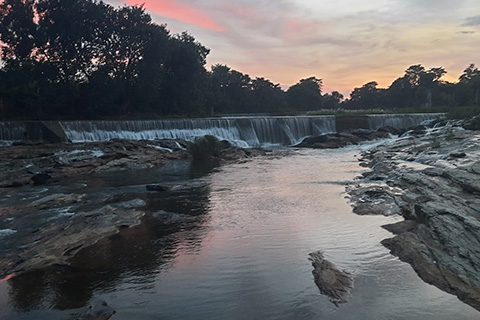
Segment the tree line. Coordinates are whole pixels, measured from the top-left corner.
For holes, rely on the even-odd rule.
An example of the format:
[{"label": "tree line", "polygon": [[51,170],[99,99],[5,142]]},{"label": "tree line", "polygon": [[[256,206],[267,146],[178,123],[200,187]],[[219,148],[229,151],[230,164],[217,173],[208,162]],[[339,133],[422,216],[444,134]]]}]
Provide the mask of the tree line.
[{"label": "tree line", "polygon": [[99,118],[127,118],[137,116],[206,116],[229,113],[270,113],[307,111],[323,109],[369,109],[373,108],[470,105],[479,103],[480,73],[473,63],[466,69],[456,84],[440,80],[446,72],[443,68],[426,69],[420,65],[412,66],[387,89],[377,88],[377,82],[370,82],[359,88],[355,88],[346,100],[339,92],[323,93],[323,80],[314,76],[304,79],[284,90],[279,85],[261,77],[254,78],[219,63],[206,70],[206,59],[210,51],[187,32],[172,35],[165,25],[155,24],[142,6],[125,6],[116,8],[101,1],[91,0],[4,0],[0,4],[0,20],[1,60],[0,71],[0,117],[4,119],[19,118],[39,119],[58,118],[92,119]]},{"label": "tree line", "polygon": [[397,78],[388,88],[377,88],[378,84],[374,81],[366,83],[362,87],[354,89],[350,95],[350,98],[343,103],[344,107],[348,109],[398,108],[428,108],[436,106],[445,106],[449,107],[464,106],[479,106],[480,80],[480,71],[474,64],[470,64],[462,73],[457,83],[448,82],[441,79],[447,72],[444,68],[440,67],[432,68],[427,70],[421,65],[413,65],[406,69],[405,74],[401,77]]}]

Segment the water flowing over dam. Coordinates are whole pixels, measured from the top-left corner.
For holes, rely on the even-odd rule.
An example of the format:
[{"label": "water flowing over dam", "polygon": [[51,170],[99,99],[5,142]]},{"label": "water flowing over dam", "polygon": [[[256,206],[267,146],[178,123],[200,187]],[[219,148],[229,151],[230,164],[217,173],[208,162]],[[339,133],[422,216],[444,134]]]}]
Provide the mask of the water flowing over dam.
[{"label": "water flowing over dam", "polygon": [[5,145],[7,141],[30,140],[50,141],[52,136],[62,140],[74,142],[84,142],[105,141],[116,138],[141,140],[172,139],[194,140],[197,136],[213,135],[223,140],[227,140],[240,147],[249,147],[275,145],[292,145],[298,143],[305,137],[360,128],[374,130],[384,126],[391,126],[397,128],[407,128],[419,124],[423,121],[439,118],[442,114],[407,114],[403,115],[375,115],[338,117],[334,116],[261,117],[233,117],[202,119],[129,120],[125,121],[90,121],[0,122],[0,139]]}]

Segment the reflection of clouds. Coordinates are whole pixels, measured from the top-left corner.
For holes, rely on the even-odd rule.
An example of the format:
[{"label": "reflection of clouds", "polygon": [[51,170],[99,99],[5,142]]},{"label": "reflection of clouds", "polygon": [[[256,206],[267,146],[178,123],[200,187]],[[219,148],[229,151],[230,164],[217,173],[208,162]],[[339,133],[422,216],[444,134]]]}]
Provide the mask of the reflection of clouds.
[{"label": "reflection of clouds", "polygon": [[[478,33],[460,28],[467,26],[472,27],[480,25],[480,16],[471,16],[479,6],[477,0],[461,0],[457,1],[443,0],[372,0],[368,1],[350,0],[325,1],[307,0],[282,0],[278,1],[264,0],[227,1],[221,0],[146,0],[145,5],[160,24],[166,22],[173,33],[187,30],[212,51],[207,59],[209,64],[223,63],[252,77],[265,77],[285,88],[305,78],[313,75],[323,79],[326,88],[340,91],[347,96],[354,87],[358,87],[371,80],[376,80],[381,88],[389,86],[408,66],[419,63],[429,67],[443,66],[449,73],[446,79],[455,81],[467,65],[476,62],[478,48],[476,48]],[[118,4],[119,0],[109,0],[109,2]],[[137,0],[128,0],[132,5]]]},{"label": "reflection of clouds", "polygon": [[[210,191],[208,185],[180,190],[168,196],[148,193],[146,211],[154,212],[152,217],[146,216],[140,225],[123,229],[117,234],[101,240],[94,245],[83,249],[69,260],[69,267],[53,267],[21,274],[8,280],[10,300],[15,309],[22,312],[29,311],[35,312],[45,308],[60,310],[79,308],[87,305],[91,298],[99,293],[118,290],[124,285],[135,285],[145,288],[153,287],[157,274],[173,266],[179,252],[190,254],[194,254],[200,250],[206,234],[205,227],[209,220],[208,212]],[[176,213],[169,213],[161,210],[162,207]]]}]

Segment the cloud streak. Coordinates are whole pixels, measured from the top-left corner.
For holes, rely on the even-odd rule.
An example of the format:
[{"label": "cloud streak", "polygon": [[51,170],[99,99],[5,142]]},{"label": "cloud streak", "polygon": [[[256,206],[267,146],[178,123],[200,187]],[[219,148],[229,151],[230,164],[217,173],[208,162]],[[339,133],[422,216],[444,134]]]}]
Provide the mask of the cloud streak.
[{"label": "cloud streak", "polygon": [[[200,8],[196,7],[191,4],[173,0],[143,0],[142,4],[143,4],[147,11],[154,13],[158,15],[180,21],[181,22],[202,28],[214,31],[221,32],[225,31],[224,27],[212,19],[209,14]],[[138,5],[137,0],[127,0],[128,5]]]},{"label": "cloud streak", "polygon": [[[174,32],[187,30],[200,42],[212,50],[208,58],[208,64],[222,63],[251,76],[265,77],[286,87],[312,75],[323,78],[326,87],[338,90],[345,94],[369,81],[377,80],[380,87],[389,85],[411,65],[420,63],[427,67],[443,66],[447,69],[452,80],[470,63],[480,64],[477,60],[480,32],[474,32],[480,24],[480,15],[471,15],[478,10],[478,0],[341,0],[329,1],[307,0],[124,0],[131,4],[145,2],[145,9],[152,14],[157,23],[168,23],[168,28]],[[117,4],[122,0],[105,0]]]},{"label": "cloud streak", "polygon": [[463,22],[462,26],[480,26],[480,15],[478,15],[476,16],[468,17],[464,23]]}]

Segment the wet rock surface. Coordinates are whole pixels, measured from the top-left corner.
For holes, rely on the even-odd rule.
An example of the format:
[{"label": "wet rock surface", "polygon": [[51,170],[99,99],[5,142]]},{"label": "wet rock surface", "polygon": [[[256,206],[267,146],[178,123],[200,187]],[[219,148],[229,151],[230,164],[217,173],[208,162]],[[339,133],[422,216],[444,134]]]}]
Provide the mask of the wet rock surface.
[{"label": "wet rock surface", "polygon": [[415,128],[407,135],[363,153],[362,166],[369,167],[370,171],[363,173],[361,183],[347,188],[351,198],[354,212],[362,214],[403,215],[405,221],[384,227],[396,235],[382,242],[392,253],[410,264],[423,280],[457,296],[463,301],[480,310],[480,217],[480,132],[465,130],[459,126],[449,124],[442,127],[427,130]]},{"label": "wet rock surface", "polygon": [[115,313],[115,312],[106,302],[99,299],[93,299],[80,313],[75,315],[71,320],[107,320],[111,318]]},{"label": "wet rock surface", "polygon": [[350,145],[355,145],[365,141],[389,138],[393,134],[398,134],[402,132],[391,127],[384,127],[374,131],[363,129],[358,129],[345,132],[323,134],[318,136],[308,137],[294,147],[306,148],[325,149],[331,149],[344,147]]}]

